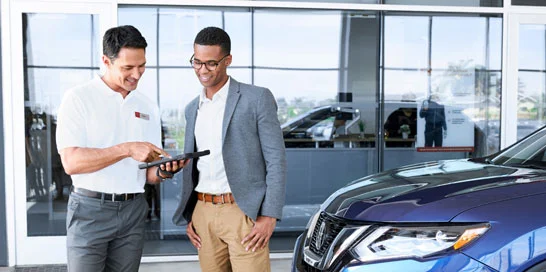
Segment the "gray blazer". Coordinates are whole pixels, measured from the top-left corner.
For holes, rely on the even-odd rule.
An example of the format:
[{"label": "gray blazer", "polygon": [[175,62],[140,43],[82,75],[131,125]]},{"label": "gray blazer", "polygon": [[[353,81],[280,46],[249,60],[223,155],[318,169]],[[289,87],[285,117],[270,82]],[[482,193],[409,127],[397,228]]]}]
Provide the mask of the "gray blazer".
[{"label": "gray blazer", "polygon": [[[222,135],[223,145],[222,151],[226,175],[235,200],[240,208],[246,215],[254,220],[259,216],[267,216],[282,219],[282,211],[285,201],[286,175],[286,163],[284,142],[277,115],[277,107],[274,97],[268,89],[237,82],[231,77],[223,122]],[[197,200],[194,190],[198,182],[197,159],[192,159],[183,171],[183,179],[181,197],[178,207],[173,216],[173,222],[177,225],[184,225],[191,221],[191,217]],[[186,123],[184,153],[196,151],[194,130],[199,102],[199,96],[188,104],[185,111]]]}]

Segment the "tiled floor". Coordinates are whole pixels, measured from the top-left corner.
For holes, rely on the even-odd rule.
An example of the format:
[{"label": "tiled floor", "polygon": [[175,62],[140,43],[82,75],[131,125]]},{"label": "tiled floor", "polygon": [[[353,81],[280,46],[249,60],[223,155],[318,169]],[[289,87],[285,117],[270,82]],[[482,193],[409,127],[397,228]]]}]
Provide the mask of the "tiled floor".
[{"label": "tiled floor", "polygon": [[[150,263],[142,264],[140,268],[139,272],[168,272],[173,271],[198,272],[202,270],[200,270],[198,262],[192,261],[182,262],[158,263]],[[0,272],[62,272],[66,271],[66,266],[44,266],[42,267],[24,267],[12,268],[0,267]],[[272,259],[272,272],[285,272],[290,271],[291,259]]]}]

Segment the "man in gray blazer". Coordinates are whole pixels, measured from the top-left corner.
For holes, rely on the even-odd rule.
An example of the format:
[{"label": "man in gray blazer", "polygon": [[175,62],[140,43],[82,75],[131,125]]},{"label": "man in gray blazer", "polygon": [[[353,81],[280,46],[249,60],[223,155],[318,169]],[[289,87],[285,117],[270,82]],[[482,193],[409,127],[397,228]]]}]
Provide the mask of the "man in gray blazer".
[{"label": "man in gray blazer", "polygon": [[198,33],[194,42],[194,54],[190,61],[200,82],[204,87],[200,95],[187,105],[186,112],[185,153],[210,149],[210,155],[191,161],[183,173],[183,179],[181,200],[173,218],[174,223],[178,225],[187,224],[187,234],[192,244],[198,249],[201,271],[270,271],[268,242],[274,230],[277,220],[281,219],[285,198],[286,164],[284,143],[277,115],[277,107],[274,97],[268,89],[240,83],[227,75],[227,68],[232,62],[230,38],[224,30],[214,27],[207,27]]}]

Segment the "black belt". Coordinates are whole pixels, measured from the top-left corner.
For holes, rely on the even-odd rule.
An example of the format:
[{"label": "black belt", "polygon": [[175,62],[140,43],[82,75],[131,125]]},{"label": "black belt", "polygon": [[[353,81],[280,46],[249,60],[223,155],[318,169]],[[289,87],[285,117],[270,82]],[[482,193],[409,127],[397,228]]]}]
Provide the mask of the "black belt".
[{"label": "black belt", "polygon": [[143,193],[138,193],[116,194],[112,194],[93,191],[81,188],[77,188],[72,186],[70,191],[76,194],[87,197],[99,199],[103,199],[107,201],[124,201],[129,200],[134,198]]}]

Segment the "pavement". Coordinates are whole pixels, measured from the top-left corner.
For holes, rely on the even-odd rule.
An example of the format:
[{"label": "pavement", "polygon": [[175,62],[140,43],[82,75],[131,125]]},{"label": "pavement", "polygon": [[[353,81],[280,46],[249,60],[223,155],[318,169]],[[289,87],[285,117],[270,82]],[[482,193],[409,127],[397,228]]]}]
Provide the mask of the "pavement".
[{"label": "pavement", "polygon": [[[199,265],[198,261],[187,261],[183,262],[173,262],[151,263],[143,263],[140,267],[139,272],[169,272],[174,271],[197,272],[201,271]],[[66,266],[62,265],[57,265],[53,266],[49,265],[45,266],[40,266],[11,267],[0,267],[0,272],[62,272],[66,271]],[[291,259],[271,259],[272,268],[272,272],[283,272],[290,271]]]}]

